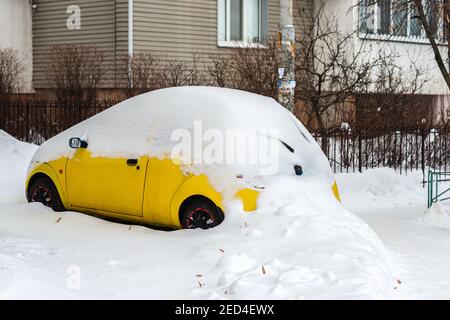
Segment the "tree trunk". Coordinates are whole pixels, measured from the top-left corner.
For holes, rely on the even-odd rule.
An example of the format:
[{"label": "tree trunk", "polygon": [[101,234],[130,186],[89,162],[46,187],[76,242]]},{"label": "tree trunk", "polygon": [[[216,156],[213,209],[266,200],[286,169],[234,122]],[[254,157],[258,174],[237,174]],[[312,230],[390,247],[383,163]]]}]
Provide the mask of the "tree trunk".
[{"label": "tree trunk", "polygon": [[[448,87],[450,90],[450,75],[446,67],[441,54],[435,38],[429,24],[428,23],[425,11],[421,0],[414,0],[414,3],[417,9],[417,11],[425,31],[428,39],[430,42],[433,52],[435,56],[435,59],[441,72]],[[448,47],[448,42],[447,45]]]},{"label": "tree trunk", "polygon": [[319,108],[316,103],[313,102],[313,108],[317,123],[319,132],[322,139],[321,140],[321,147],[324,153],[327,154],[328,148],[328,140],[327,131],[319,110]]}]

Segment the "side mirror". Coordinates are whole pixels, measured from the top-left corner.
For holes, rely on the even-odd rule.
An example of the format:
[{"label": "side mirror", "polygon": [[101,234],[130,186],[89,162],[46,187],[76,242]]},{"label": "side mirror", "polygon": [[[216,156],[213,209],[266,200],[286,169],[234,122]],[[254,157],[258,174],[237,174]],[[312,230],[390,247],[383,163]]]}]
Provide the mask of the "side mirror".
[{"label": "side mirror", "polygon": [[84,148],[82,149],[84,149],[88,147],[88,146],[87,142],[82,140],[79,138],[71,138],[69,141],[69,146],[74,149]]}]

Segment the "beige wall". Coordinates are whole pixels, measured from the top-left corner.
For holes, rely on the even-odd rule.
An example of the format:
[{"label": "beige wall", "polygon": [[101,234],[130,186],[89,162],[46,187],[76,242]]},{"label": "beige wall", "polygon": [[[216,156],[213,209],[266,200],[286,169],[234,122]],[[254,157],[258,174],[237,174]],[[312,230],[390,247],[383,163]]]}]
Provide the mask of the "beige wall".
[{"label": "beige wall", "polygon": [[[206,53],[223,53],[230,52],[229,48],[222,48],[217,46],[217,0],[134,0],[134,49],[154,52],[180,58],[190,59],[193,52]],[[274,36],[279,26],[279,0],[269,0],[269,34]],[[314,6],[314,0],[294,0],[294,8],[296,15],[300,9],[312,10]],[[301,35],[302,27],[297,26],[297,34]]]},{"label": "beige wall", "polygon": [[[53,45],[75,43],[88,43],[93,44],[103,49],[107,55],[109,73],[105,86],[112,87],[123,85],[123,57],[127,55],[128,45],[128,0],[66,0],[62,1],[48,0],[35,0],[38,6],[33,18],[33,43],[35,50],[34,56],[35,60],[34,64],[35,72],[34,81],[36,89],[46,87],[45,65],[48,49]],[[190,62],[193,53],[200,53],[204,54],[217,53],[228,54],[231,49],[217,47],[217,0],[134,0],[133,39],[134,51],[146,51],[171,57]],[[68,5],[80,5],[81,11],[81,30],[68,30],[66,26],[66,12]],[[269,0],[269,28],[270,34],[274,35],[278,28],[279,14],[279,0]],[[310,11],[314,5],[314,0],[294,0],[296,12],[302,8]],[[296,33],[301,34],[301,27]]]},{"label": "beige wall", "polygon": [[12,48],[18,51],[26,69],[23,76],[23,90],[26,92],[32,92],[32,31],[31,6],[29,0],[0,0],[0,48]]},{"label": "beige wall", "polygon": [[[107,81],[104,85],[111,86],[115,86],[116,52],[116,48],[120,48],[125,40],[125,47],[127,40],[125,31],[125,39],[123,33],[120,28],[127,24],[127,13],[126,0],[121,1],[103,0],[65,0],[61,1],[49,0],[34,0],[37,8],[33,16],[33,37],[34,59],[34,84],[35,88],[43,88],[47,87],[47,78],[45,74],[46,66],[46,61],[49,49],[54,45],[69,44],[89,44],[94,45],[103,50],[105,54],[105,60],[108,71],[105,76]],[[68,20],[67,8],[71,5],[79,5],[81,12],[81,29],[70,30],[67,26],[67,18]],[[121,4],[125,2],[125,8]]]}]

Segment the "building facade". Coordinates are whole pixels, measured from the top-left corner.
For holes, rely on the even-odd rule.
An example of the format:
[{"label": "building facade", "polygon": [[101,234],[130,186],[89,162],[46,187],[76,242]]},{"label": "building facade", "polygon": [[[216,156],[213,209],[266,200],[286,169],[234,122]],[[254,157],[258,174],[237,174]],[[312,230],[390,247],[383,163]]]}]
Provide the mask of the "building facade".
[{"label": "building facade", "polygon": [[28,0],[0,0],[0,49],[11,48],[18,51],[19,57],[23,62],[25,69],[23,83],[23,90],[27,92],[32,91],[32,69],[33,65],[32,54],[32,3]]},{"label": "building facade", "polygon": [[[449,95],[449,90],[445,83],[435,60],[434,55],[419,20],[413,17],[413,11],[404,9],[404,14],[394,8],[396,0],[386,0],[377,2],[369,0],[365,1],[355,0],[316,0],[316,6],[323,2],[327,11],[336,17],[339,27],[344,32],[355,32],[353,43],[354,51],[363,44],[369,47],[374,58],[380,51],[393,52],[397,57],[395,63],[403,69],[408,71],[413,61],[419,67],[427,71],[428,81],[424,89],[424,94],[443,95]],[[443,21],[438,18],[429,16],[430,21],[435,25],[437,39],[443,40]],[[447,58],[447,43],[440,41],[440,49],[443,56]],[[405,77],[411,76],[406,73]]]},{"label": "building facade", "polygon": [[[104,87],[122,87],[124,74],[123,62],[127,55],[137,52],[148,52],[188,63],[192,60],[192,54],[197,53],[206,56],[212,54],[230,54],[236,44],[243,46],[259,42],[267,37],[275,35],[279,27],[280,7],[280,0],[105,0],[65,0],[61,1],[49,0],[32,0],[35,7],[33,15],[33,53],[34,69],[33,82],[36,89],[44,88],[48,86],[45,71],[45,61],[48,57],[48,50],[54,45],[77,44],[91,44],[101,48],[105,55],[107,70]],[[294,0],[294,13],[304,10],[314,10],[314,0]],[[302,33],[299,25],[297,32]]]},{"label": "building facade", "polygon": [[[124,62],[128,56],[140,52],[148,52],[188,63],[192,61],[192,54],[208,56],[212,54],[230,55],[237,43],[240,47],[260,42],[268,37],[275,36],[279,27],[280,11],[280,0],[78,0],[0,0],[0,48],[12,47],[19,51],[27,68],[24,81],[26,91],[31,92],[33,88],[44,89],[49,87],[46,71],[46,63],[50,48],[57,45],[80,44],[94,45],[104,53],[106,72],[102,86],[108,88],[120,88],[125,86],[126,69]],[[324,2],[328,15],[336,18],[339,28],[344,32],[355,32],[351,45],[355,51],[363,44],[367,45],[374,56],[381,50],[395,52],[398,57],[396,63],[405,70],[409,69],[412,59],[427,71],[428,81],[422,93],[436,96],[435,103],[448,109],[449,91],[438,68],[429,44],[417,20],[405,15],[406,23],[401,27],[396,27],[397,23],[392,7],[396,0],[383,0],[378,6],[374,1],[368,0],[361,6],[355,6],[360,0],[294,0],[294,16],[297,37],[302,37],[303,28],[310,26],[312,21],[299,21],[299,11],[312,11]],[[442,21],[429,17],[437,27],[437,33],[441,32]],[[444,43],[439,46],[445,58],[447,47]],[[411,76],[405,73],[405,78]]]}]

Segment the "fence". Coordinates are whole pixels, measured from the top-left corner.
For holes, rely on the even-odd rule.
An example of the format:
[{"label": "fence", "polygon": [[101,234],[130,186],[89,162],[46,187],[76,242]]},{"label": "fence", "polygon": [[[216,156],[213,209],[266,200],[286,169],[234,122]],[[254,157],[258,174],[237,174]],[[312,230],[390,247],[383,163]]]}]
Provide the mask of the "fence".
[{"label": "fence", "polygon": [[0,128],[20,140],[36,144],[40,144],[59,133],[84,120],[118,103],[120,101],[98,101],[89,104],[76,102],[70,103],[64,103],[64,107],[55,100],[30,100],[28,101],[0,101]]},{"label": "fence", "polygon": [[[403,173],[414,170],[421,170],[425,173],[426,167],[444,171],[450,171],[450,125],[434,128],[384,128],[336,129],[323,136],[316,132],[312,132],[330,160],[331,167],[336,172],[354,172],[377,167],[391,167]],[[120,101],[97,101],[91,105],[72,103],[65,103],[63,107],[55,101],[41,100],[15,102],[11,101],[0,101],[0,128],[19,139],[23,141],[39,144],[77,123],[110,107]]]},{"label": "fence", "polygon": [[369,168],[386,167],[394,168],[405,174],[413,170],[422,170],[424,174],[427,166],[438,170],[449,171],[450,167],[450,125],[433,128],[380,128],[338,129],[331,132],[324,137],[316,132],[312,132],[329,159],[334,172],[349,172],[362,171]]}]

